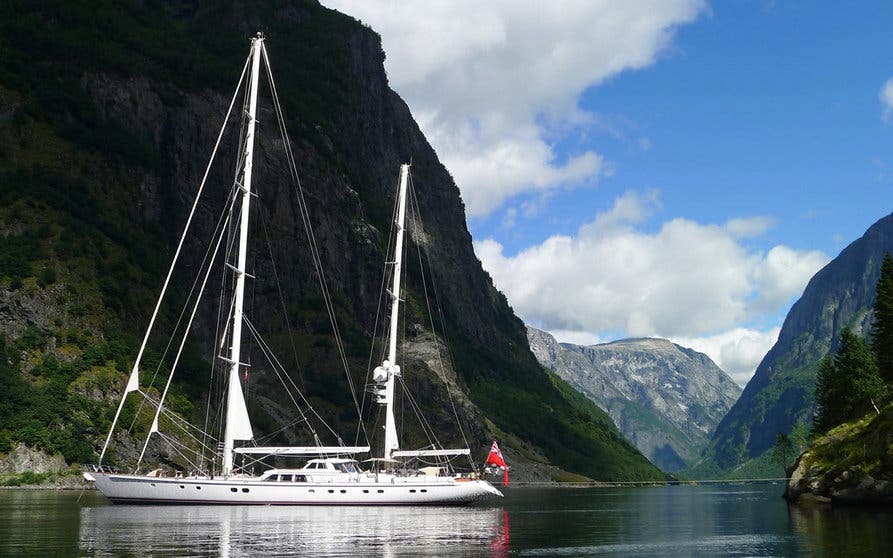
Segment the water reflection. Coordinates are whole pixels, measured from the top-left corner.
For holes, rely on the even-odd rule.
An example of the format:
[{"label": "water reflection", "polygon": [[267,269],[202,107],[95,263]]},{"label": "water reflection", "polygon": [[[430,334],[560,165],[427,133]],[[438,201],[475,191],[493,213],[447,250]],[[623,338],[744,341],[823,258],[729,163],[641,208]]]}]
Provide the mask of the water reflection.
[{"label": "water reflection", "polygon": [[507,514],[501,509],[474,508],[382,507],[273,507],[253,506],[237,507],[215,506],[106,506],[82,508],[80,522],[80,552],[90,556],[151,555],[278,556],[311,555],[322,556],[414,556],[425,554],[464,556],[508,556],[508,531]]},{"label": "water reflection", "polygon": [[521,488],[509,490],[498,508],[441,508],[235,507],[111,506],[100,494],[47,491],[0,490],[0,556],[275,556],[298,555],[327,556],[463,556],[507,558],[511,556],[791,556],[818,557],[890,555],[893,542],[893,510],[787,506],[781,496],[782,485],[718,485],[615,489]]},{"label": "water reflection", "polygon": [[877,550],[884,549],[889,553],[893,540],[893,510],[881,508],[836,508],[828,506],[810,506],[802,505],[789,507],[790,521],[801,540],[805,542],[816,555],[829,556],[860,556],[878,555]]},{"label": "water reflection", "polygon": [[0,490],[0,556],[73,556],[77,554],[77,541],[73,535],[77,529],[79,513],[78,494],[74,492],[27,490]]}]

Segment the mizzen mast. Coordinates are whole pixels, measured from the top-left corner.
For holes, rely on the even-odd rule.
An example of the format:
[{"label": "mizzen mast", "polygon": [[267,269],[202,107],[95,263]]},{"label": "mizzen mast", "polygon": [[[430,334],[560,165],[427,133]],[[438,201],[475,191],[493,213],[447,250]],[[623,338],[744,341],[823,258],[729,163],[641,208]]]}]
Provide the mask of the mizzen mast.
[{"label": "mizzen mast", "polygon": [[377,383],[376,390],[377,402],[386,406],[385,419],[385,437],[383,459],[392,459],[392,453],[400,447],[397,436],[393,406],[396,377],[400,375],[400,368],[396,362],[400,296],[406,205],[406,197],[410,164],[402,164],[400,171],[397,214],[395,223],[396,227],[396,236],[394,252],[395,257],[392,284],[389,294],[391,301],[390,329],[388,343],[388,354],[382,365],[376,368],[373,374],[373,380]]}]

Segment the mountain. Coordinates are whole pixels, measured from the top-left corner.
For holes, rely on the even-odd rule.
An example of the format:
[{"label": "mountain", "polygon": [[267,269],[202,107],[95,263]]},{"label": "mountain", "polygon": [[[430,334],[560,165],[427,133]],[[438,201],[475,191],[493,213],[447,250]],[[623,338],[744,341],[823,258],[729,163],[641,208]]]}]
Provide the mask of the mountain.
[{"label": "mountain", "polygon": [[716,429],[699,467],[706,474],[725,474],[763,455],[772,447],[779,432],[790,433],[797,422],[811,424],[814,407],[814,391],[819,362],[828,352],[836,349],[843,329],[851,328],[864,338],[869,333],[876,286],[884,253],[893,253],[893,215],[888,215],[872,225],[863,236],[848,246],[810,280],[802,296],[793,306],[786,317],[777,342],[763,359],[741,396]]},{"label": "mountain", "polygon": [[531,349],[541,363],[588,397],[609,414],[624,436],[654,463],[666,471],[677,472],[698,457],[716,426],[741,393],[741,388],[706,355],[674,344],[667,340],[652,338],[630,339],[589,346],[559,343],[548,333],[528,326],[527,333]]},{"label": "mountain", "polygon": [[[441,443],[462,443],[440,375],[443,371],[476,459],[481,461],[494,435],[502,440],[510,461],[556,467],[598,479],[655,479],[663,475],[623,439],[604,412],[572,396],[562,381],[543,372],[528,347],[525,330],[474,254],[459,190],[414,121],[406,104],[388,86],[380,37],[363,24],[310,0],[206,3],[177,0],[149,2],[94,1],[89,9],[62,0],[36,3],[12,0],[0,4],[0,321],[0,453],[21,442],[81,463],[94,460],[180,235],[254,32],[263,30],[317,243],[352,374],[353,389],[343,371],[320,290],[270,104],[260,106],[255,168],[258,217],[254,221],[249,314],[264,317],[261,332],[320,414],[340,432],[353,434],[356,420],[350,389],[363,390],[374,334],[399,163],[412,160],[417,205],[425,226],[410,225],[406,328],[404,377],[435,430],[448,433]],[[207,395],[217,387],[206,378],[218,315],[202,308],[168,400],[172,411],[199,419],[217,414]],[[276,435],[270,442],[307,443],[309,434],[298,434],[285,416],[290,403],[256,346],[251,348],[247,397],[257,435]],[[200,261],[232,177],[237,137],[224,135],[220,155],[184,249],[183,261]],[[151,339],[143,382],[171,364],[162,339]],[[129,401],[122,416],[138,432],[149,427],[145,407]],[[193,278],[189,268],[174,275],[175,301],[184,302]],[[426,442],[425,427],[406,428],[405,446]],[[160,462],[177,459],[161,442],[150,447],[150,457]],[[117,460],[134,453],[133,440],[121,432]],[[161,330],[174,328],[178,309],[162,309]],[[442,372],[433,354],[447,345],[451,355]],[[421,264],[434,283],[421,285]],[[159,382],[143,390],[157,396]]]}]

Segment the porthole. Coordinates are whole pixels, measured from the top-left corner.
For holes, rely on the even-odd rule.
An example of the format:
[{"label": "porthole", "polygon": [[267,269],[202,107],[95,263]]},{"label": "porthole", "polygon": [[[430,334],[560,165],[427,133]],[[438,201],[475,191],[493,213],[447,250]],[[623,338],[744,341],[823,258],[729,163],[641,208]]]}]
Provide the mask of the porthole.
[{"label": "porthole", "polygon": [[198,490],[200,490],[203,488],[200,486],[196,486],[197,491]]},{"label": "porthole", "polygon": [[185,486],[183,485],[179,485],[180,490],[181,489],[185,489]]},{"label": "porthole", "polygon": [[243,488],[241,489],[243,493],[248,493],[249,491],[249,489],[247,488]]},{"label": "porthole", "polygon": [[378,489],[377,491],[378,493],[382,493],[385,491],[382,489]]},{"label": "porthole", "polygon": [[334,490],[333,489],[329,489],[328,492],[330,493],[334,493]]},{"label": "porthole", "polygon": [[230,488],[231,492],[236,492],[239,490],[235,487],[232,487]]},{"label": "porthole", "polygon": [[363,493],[368,494],[369,492],[369,490],[368,489],[364,489],[363,492]]},{"label": "porthole", "polygon": [[421,489],[420,491],[421,493],[425,493],[428,491],[425,489]]},{"label": "porthole", "polygon": [[417,491],[414,489],[410,489],[409,491],[410,493],[414,493]]},{"label": "porthole", "polygon": [[345,489],[341,489],[340,492],[341,493],[343,494],[347,492],[346,491]]}]

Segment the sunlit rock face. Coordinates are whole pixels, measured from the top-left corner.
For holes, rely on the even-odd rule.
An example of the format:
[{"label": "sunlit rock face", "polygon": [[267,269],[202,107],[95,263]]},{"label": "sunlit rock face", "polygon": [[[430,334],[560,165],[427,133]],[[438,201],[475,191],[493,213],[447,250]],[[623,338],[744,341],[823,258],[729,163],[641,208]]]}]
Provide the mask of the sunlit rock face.
[{"label": "sunlit rock face", "polygon": [[557,342],[550,334],[528,327],[528,337],[532,350],[542,364],[556,373],[595,402],[609,414],[626,438],[632,442],[653,462],[666,471],[679,471],[703,449],[716,426],[741,393],[740,387],[706,355],[657,338],[627,339],[599,345],[583,346]]}]

